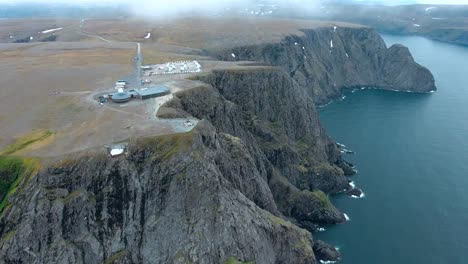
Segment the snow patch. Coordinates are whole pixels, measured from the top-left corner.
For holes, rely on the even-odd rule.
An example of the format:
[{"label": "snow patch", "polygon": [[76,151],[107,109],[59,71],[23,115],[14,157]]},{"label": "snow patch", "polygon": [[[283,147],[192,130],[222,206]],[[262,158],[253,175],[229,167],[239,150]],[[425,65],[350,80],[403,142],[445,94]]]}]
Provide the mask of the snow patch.
[{"label": "snow patch", "polygon": [[436,7],[427,7],[429,8],[425,8],[425,11],[426,13],[430,11],[431,10],[438,8]]},{"label": "snow patch", "polygon": [[32,36],[30,36],[30,40],[33,40],[35,38]]},{"label": "snow patch", "polygon": [[330,48],[333,48],[333,40],[331,40],[330,43]]},{"label": "snow patch", "polygon": [[413,24],[413,26],[417,27],[421,27],[420,26],[419,24]]},{"label": "snow patch", "polygon": [[230,55],[234,58],[236,58],[236,55],[233,53]]},{"label": "snow patch", "polygon": [[121,155],[124,151],[124,149],[120,149],[121,148],[117,149],[113,149],[110,151],[110,155],[112,156],[116,156]]},{"label": "snow patch", "polygon": [[143,38],[148,39],[151,37],[151,33],[147,33],[147,35]]},{"label": "snow patch", "polygon": [[333,28],[333,32],[336,32],[337,26],[334,26]]},{"label": "snow patch", "polygon": [[293,44],[296,46],[299,44],[296,42]]},{"label": "snow patch", "polygon": [[59,28],[57,28],[45,30],[41,32],[41,33],[45,34],[61,30],[64,28],[61,27]]},{"label": "snow patch", "polygon": [[346,57],[349,58],[349,57],[348,53],[345,53]]}]

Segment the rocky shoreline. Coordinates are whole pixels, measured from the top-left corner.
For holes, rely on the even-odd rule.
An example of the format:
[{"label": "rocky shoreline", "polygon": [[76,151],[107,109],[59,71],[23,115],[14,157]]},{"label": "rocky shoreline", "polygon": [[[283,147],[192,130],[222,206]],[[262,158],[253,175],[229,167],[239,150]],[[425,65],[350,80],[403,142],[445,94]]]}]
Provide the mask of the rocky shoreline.
[{"label": "rocky shoreline", "polygon": [[396,87],[406,90],[435,91],[433,75],[425,68],[415,63],[407,48],[397,45],[387,48],[377,32],[368,28],[320,28],[304,31],[304,36],[289,36],[280,43],[235,48],[215,54],[221,60],[237,59],[262,62],[267,65],[215,71],[196,77],[205,85],[175,94],[174,99],[162,106],[165,113],[172,113],[173,117],[192,117],[201,120],[191,133],[136,139],[130,144],[127,157],[111,158],[103,153],[90,152],[51,161],[30,180],[23,182],[19,190],[10,200],[14,206],[5,210],[0,218],[0,255],[3,262],[87,263],[225,263],[229,260],[260,263],[330,263],[341,258],[338,250],[322,241],[314,240],[311,232],[320,231],[320,226],[345,222],[350,218],[331,203],[328,196],[346,191],[353,196],[361,196],[362,192],[350,185],[349,177],[356,173],[352,165],[344,160],[340,149],[321,126],[316,106],[341,95],[344,87],[374,85],[388,89]]}]

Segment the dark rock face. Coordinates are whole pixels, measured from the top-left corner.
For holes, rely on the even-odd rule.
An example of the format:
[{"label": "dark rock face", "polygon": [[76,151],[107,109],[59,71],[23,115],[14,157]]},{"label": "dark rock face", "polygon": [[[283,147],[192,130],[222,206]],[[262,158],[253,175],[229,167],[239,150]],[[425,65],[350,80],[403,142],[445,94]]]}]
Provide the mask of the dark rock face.
[{"label": "dark rock face", "polygon": [[341,255],[338,250],[324,242],[320,240],[316,240],[314,243],[313,250],[316,256],[317,260],[317,262],[323,261],[324,262],[337,261],[340,259]]},{"label": "dark rock face", "polygon": [[337,193],[347,188],[348,182],[343,170],[352,170],[347,163],[343,161],[336,146],[326,135],[321,126],[313,103],[305,93],[281,68],[264,67],[245,70],[217,71],[201,79],[209,85],[177,94],[177,98],[166,106],[195,117],[208,120],[221,132],[231,135],[246,143],[247,150],[253,157],[257,157],[256,163],[261,165],[277,206],[281,213],[304,224],[313,223],[338,223],[344,221],[343,216],[328,200],[324,193]]},{"label": "dark rock face", "polygon": [[[336,144],[326,134],[320,123],[314,103],[323,102],[339,95],[343,87],[360,85],[369,86],[389,82],[412,87],[420,77],[425,89],[433,88],[429,76],[413,62],[407,50],[398,46],[387,49],[377,34],[370,29],[321,29],[307,32],[304,37],[290,37],[282,43],[255,47],[239,48],[236,52],[245,59],[255,59],[282,67],[255,66],[234,70],[216,71],[199,77],[206,85],[175,94],[175,98],[161,108],[161,112],[170,113],[175,117],[192,116],[202,120],[191,133],[140,139],[130,143],[128,155],[113,159],[101,153],[90,153],[77,157],[66,158],[44,167],[39,174],[23,184],[18,192],[10,198],[14,207],[5,210],[0,218],[0,263],[187,263],[224,263],[230,259],[260,263],[315,263],[319,260],[337,260],[340,252],[320,241],[313,241],[311,234],[303,228],[313,231],[320,225],[341,223],[346,220],[344,215],[330,203],[328,195],[349,189],[349,181],[346,176],[354,174],[352,165],[343,160]],[[409,81],[402,79],[396,70],[391,71],[397,62],[407,68]],[[386,69],[395,79],[379,76],[381,67]],[[334,49],[321,42],[333,37]],[[346,62],[341,59],[346,52],[352,60]],[[386,58],[394,53],[398,53],[399,58]]]},{"label": "dark rock face", "polygon": [[427,92],[436,90],[433,77],[429,70],[415,62],[406,47],[398,45],[387,48],[383,40],[375,30],[368,28],[339,28],[325,28],[310,30],[304,30],[304,36],[290,36],[280,43],[241,47],[226,52],[218,55],[220,59],[232,60],[231,53],[235,53],[238,60],[251,60],[265,62],[269,64],[282,67],[312,98],[315,103],[324,104],[330,100],[341,96],[341,92],[344,88],[363,87],[372,87],[384,89],[390,89],[421,92]]},{"label": "dark rock face", "polygon": [[282,219],[277,210],[268,185],[253,157],[247,153],[245,144],[229,135],[218,134],[210,124],[202,121],[192,133],[137,140],[131,144],[128,156],[113,159],[103,154],[95,154],[75,159],[63,160],[38,174],[26,187],[24,192],[14,198],[15,208],[6,212],[0,223],[0,233],[2,237],[0,248],[1,263],[126,263],[223,263],[231,257],[245,261],[255,261],[259,263],[315,263],[310,233]]},{"label": "dark rock face", "polygon": [[349,196],[356,197],[362,197],[360,196],[364,194],[363,193],[361,189],[352,189],[347,192],[347,193]]}]

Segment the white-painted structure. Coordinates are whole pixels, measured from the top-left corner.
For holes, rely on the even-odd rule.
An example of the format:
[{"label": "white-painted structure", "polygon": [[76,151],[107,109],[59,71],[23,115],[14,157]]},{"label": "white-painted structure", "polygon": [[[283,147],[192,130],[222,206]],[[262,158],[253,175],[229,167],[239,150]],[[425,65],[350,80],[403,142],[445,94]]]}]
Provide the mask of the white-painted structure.
[{"label": "white-painted structure", "polygon": [[64,28],[61,27],[59,28],[50,29],[42,31],[40,32],[44,34],[45,34],[61,30]]},{"label": "white-painted structure", "polygon": [[142,66],[143,71],[145,69],[144,76],[160,75],[173,74],[179,74],[196,73],[201,72],[202,68],[198,61],[176,61],[174,62],[168,62],[164,64],[150,65]]}]

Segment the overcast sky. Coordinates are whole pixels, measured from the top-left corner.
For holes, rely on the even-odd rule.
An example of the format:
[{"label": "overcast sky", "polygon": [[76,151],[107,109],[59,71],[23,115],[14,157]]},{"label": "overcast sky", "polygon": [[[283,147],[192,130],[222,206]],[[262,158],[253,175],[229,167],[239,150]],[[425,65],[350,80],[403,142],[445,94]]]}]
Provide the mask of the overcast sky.
[{"label": "overcast sky", "polygon": [[[165,6],[169,5],[173,5],[180,6],[178,5],[198,6],[202,6],[206,7],[211,6],[218,6],[223,5],[227,3],[235,3],[248,1],[246,0],[229,0],[227,1],[213,0],[148,0],[0,0],[0,3],[25,3],[29,2],[50,3],[71,3],[94,4],[126,4],[151,3],[155,5]],[[468,5],[468,0],[413,0],[416,2],[426,4],[463,4]],[[370,2],[383,3],[390,4],[401,3],[401,0],[391,1],[393,0],[364,0]],[[303,3],[317,2],[313,0],[283,0],[283,2],[290,3]]]},{"label": "overcast sky", "polygon": [[[77,4],[90,5],[88,4],[101,5],[116,5],[121,4],[130,5],[134,13],[146,16],[160,16],[178,14],[191,11],[215,12],[221,8],[229,6],[241,5],[252,1],[254,0],[169,0],[0,0],[0,3],[32,3],[30,2],[54,4],[55,3]],[[406,3],[412,3],[416,2],[428,4],[435,4],[439,3],[444,4],[468,4],[468,0],[383,0],[363,0],[363,2],[370,2],[383,3],[391,5]],[[318,10],[320,5],[320,0],[279,0],[276,2],[281,2],[289,6],[297,6],[303,9],[314,10]]]}]

